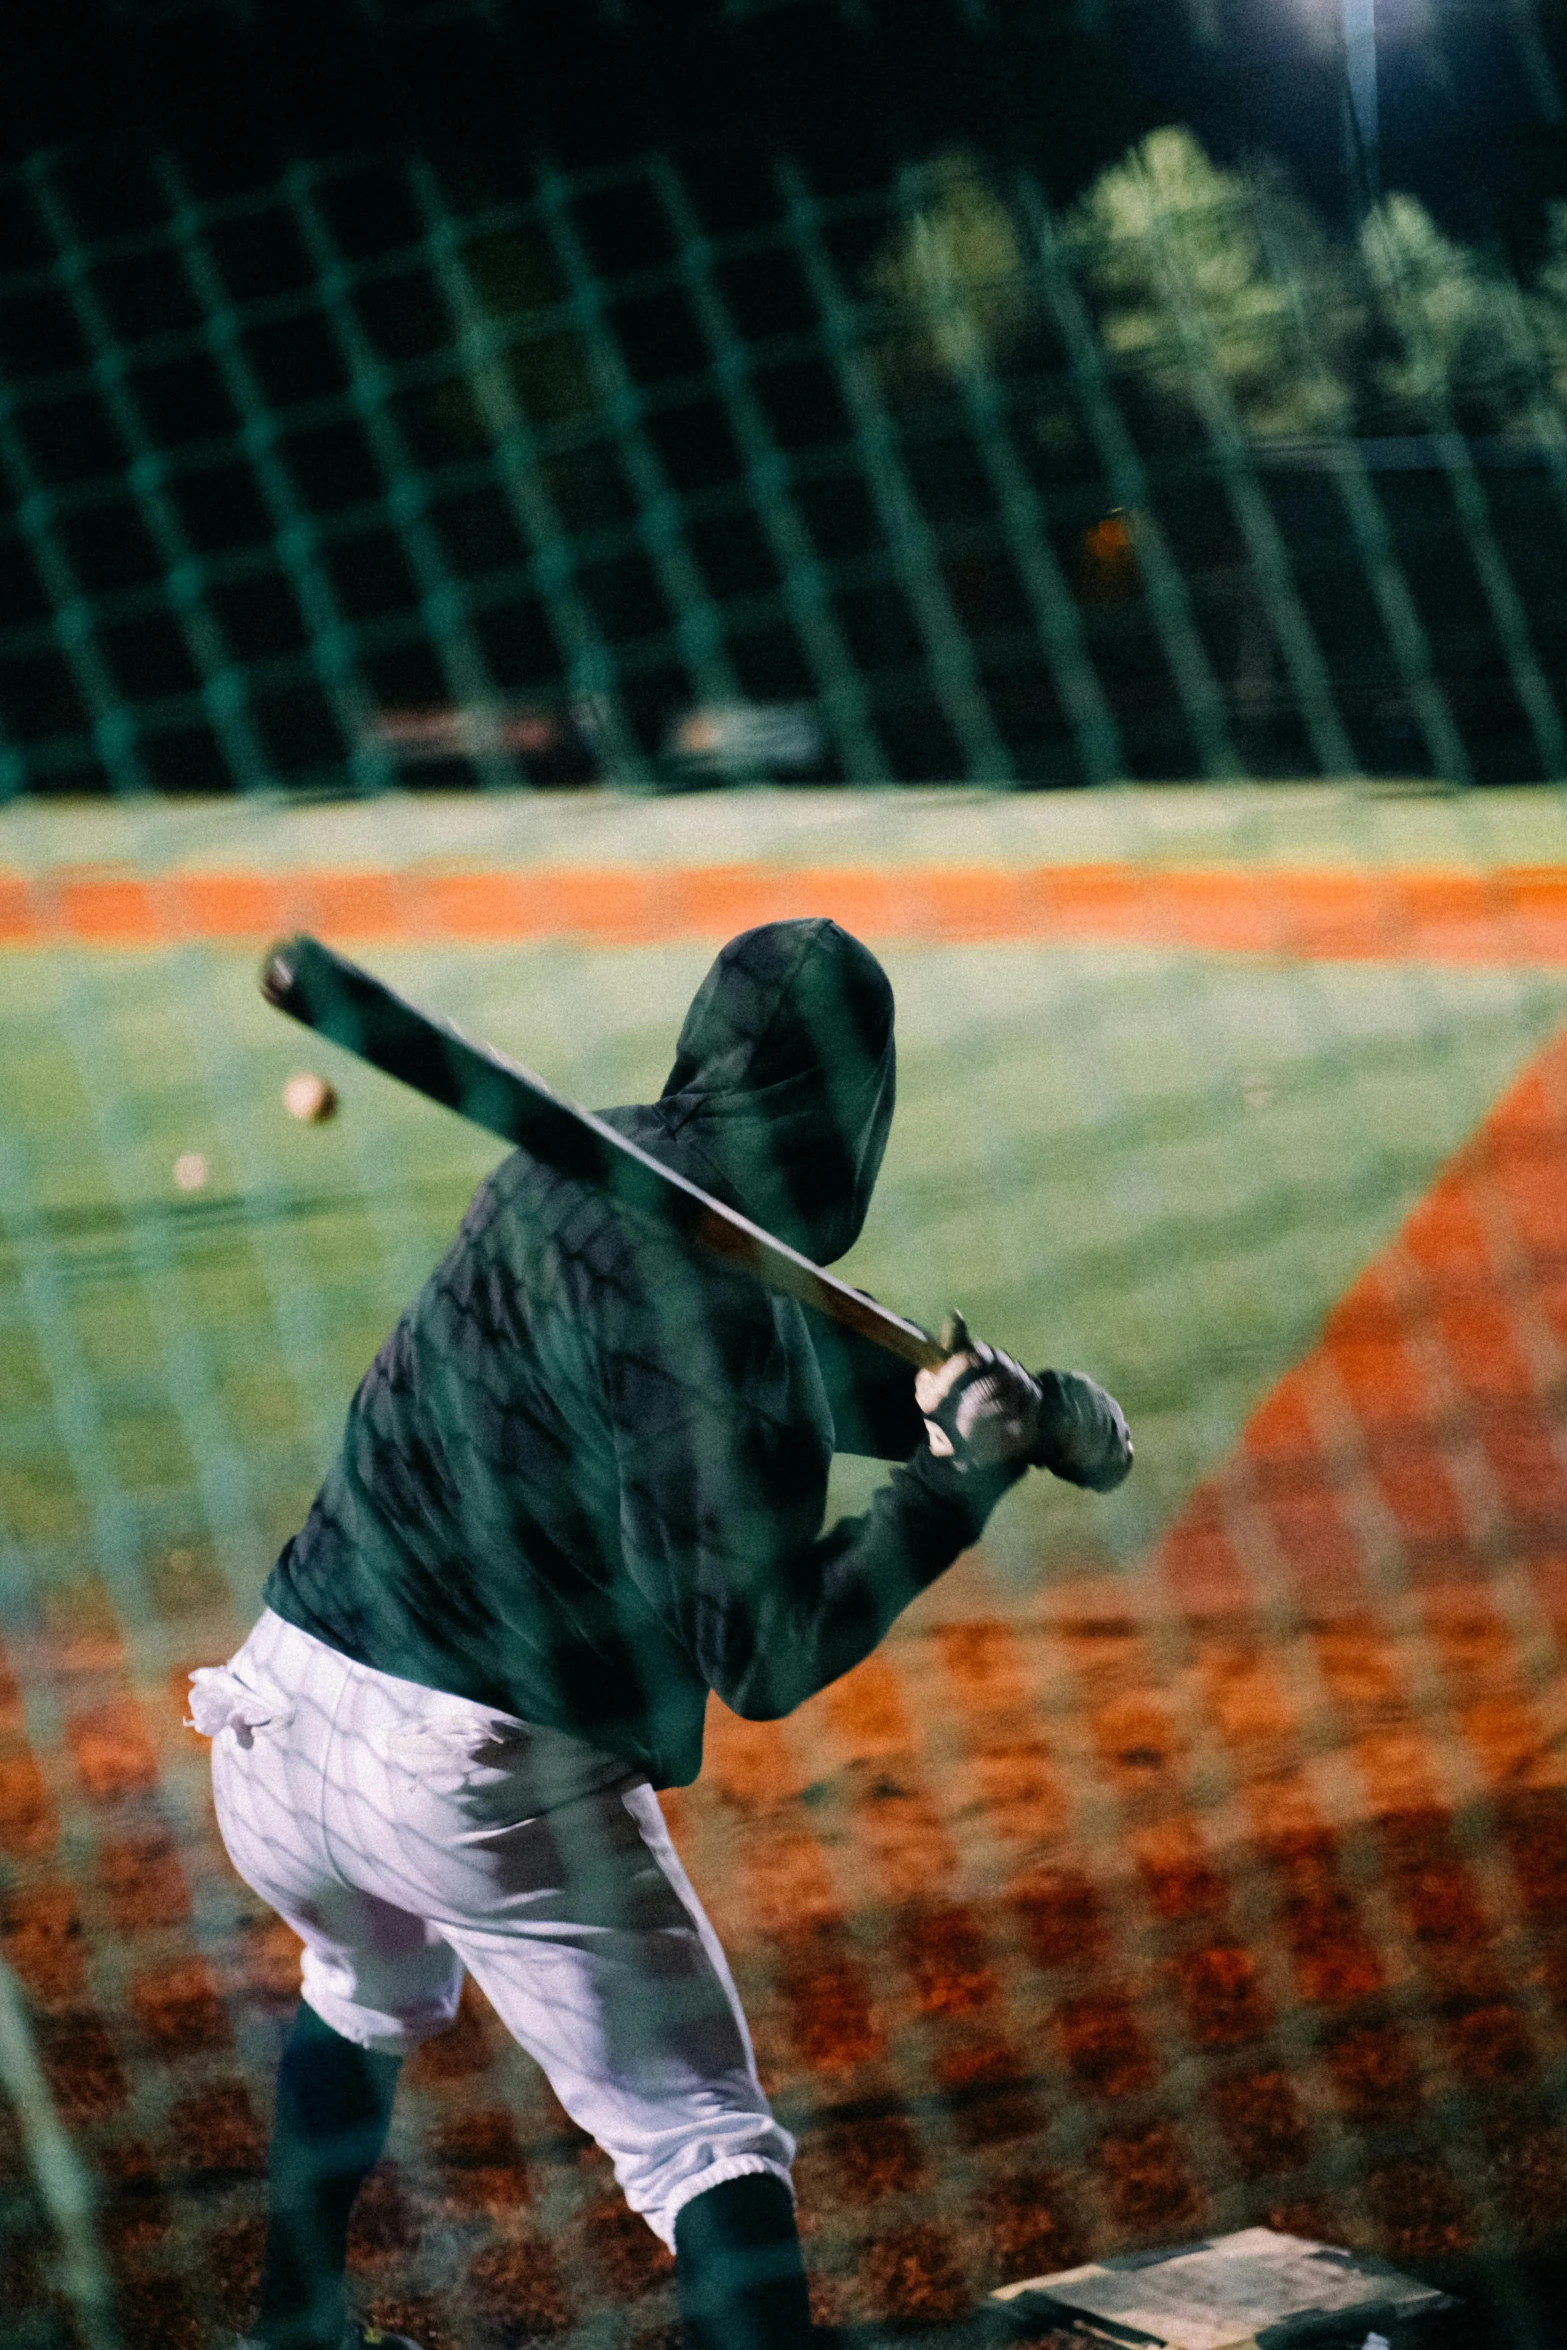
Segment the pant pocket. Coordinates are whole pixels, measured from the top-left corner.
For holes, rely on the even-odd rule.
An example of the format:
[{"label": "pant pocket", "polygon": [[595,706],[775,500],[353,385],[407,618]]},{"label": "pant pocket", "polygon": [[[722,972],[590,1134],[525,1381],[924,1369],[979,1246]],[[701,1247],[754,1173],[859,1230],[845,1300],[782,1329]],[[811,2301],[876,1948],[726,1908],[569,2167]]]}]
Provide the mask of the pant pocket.
[{"label": "pant pocket", "polygon": [[387,1769],[392,1802],[406,1824],[429,1831],[437,1807],[468,1828],[495,1828],[537,1820],[642,1780],[625,1762],[566,1734],[472,1705],[461,1711],[443,1709],[381,1723],[367,1735]]},{"label": "pant pocket", "polygon": [[424,1797],[455,1804],[460,1808],[498,1814],[533,1809],[528,1770],[530,1741],[526,1732],[509,1724],[437,1716],[406,1718],[380,1725],[368,1734],[370,1745],[387,1767],[395,1802],[401,1811]]}]

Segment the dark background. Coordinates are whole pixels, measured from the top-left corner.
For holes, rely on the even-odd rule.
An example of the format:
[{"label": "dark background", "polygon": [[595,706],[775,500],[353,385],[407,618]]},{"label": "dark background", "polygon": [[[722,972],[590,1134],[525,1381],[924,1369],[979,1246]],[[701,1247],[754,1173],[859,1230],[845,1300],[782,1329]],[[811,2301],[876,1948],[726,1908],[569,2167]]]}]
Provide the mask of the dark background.
[{"label": "dark background", "polygon": [[[842,637],[836,669],[870,696],[876,778],[1077,783],[1098,777],[1044,652],[1036,597],[1014,559],[1019,488],[1032,499],[1120,732],[1114,770],[1149,779],[1231,771],[1287,778],[1344,766],[1313,740],[1215,448],[1122,370],[1115,395],[1146,482],[1117,481],[1060,332],[1040,322],[1007,354],[998,415],[986,424],[952,381],[903,387],[878,421],[924,556],[899,539],[843,377],[842,321],[827,316],[779,204],[791,170],[828,226],[845,303],[863,299],[903,166],[966,153],[1004,186],[1014,164],[1063,208],[1150,128],[1185,123],[1218,163],[1274,155],[1328,224],[1353,233],[1363,195],[1346,163],[1340,0],[239,0],[57,0],[0,12],[0,385],[13,499],[0,518],[0,791],[379,789],[361,754],[373,710],[471,700],[452,667],[454,598],[497,694],[554,711],[550,752],[407,767],[413,782],[568,782],[624,772],[665,781],[680,715],[712,697],[688,655],[695,596],[719,610],[741,695],[764,704],[818,699],[823,668],[794,625],[799,562],[769,535],[778,497],[734,438],[731,394],[680,275],[682,236],[654,189],[666,158],[724,278],[732,360],[767,414],[794,513]],[[1489,588],[1460,484],[1428,431],[1375,492],[1463,746],[1445,749],[1417,710],[1336,487],[1322,471],[1273,462],[1265,489],[1361,772],[1449,782],[1539,780],[1562,766],[1530,706],[1518,624]],[[621,704],[613,741],[583,699],[542,541],[518,524],[491,456],[421,387],[361,416],[347,324],[390,370],[457,365],[409,190],[413,158],[432,164],[457,215],[549,208],[555,170],[631,388],[635,423],[578,402],[539,418],[540,468]],[[1567,196],[1567,0],[1377,0],[1383,184],[1418,195],[1450,238],[1526,278],[1543,250],[1549,201]],[[1567,672],[1562,478],[1544,450],[1496,449],[1483,412],[1461,415],[1516,609],[1527,614],[1536,679]],[[1229,715],[1238,767],[1214,761],[1136,569],[1111,579],[1084,552],[1121,503],[1158,517]],[[242,322],[252,393],[235,396],[170,246],[167,157],[210,228],[216,293]],[[290,161],[322,166],[324,218],[355,276],[353,318],[302,247],[285,182]],[[395,496],[414,491],[451,585],[447,610],[411,572]],[[977,747],[941,667],[967,660],[993,730]],[[675,499],[689,569],[671,584],[649,462]],[[1050,400],[1075,406],[1078,454],[1053,453],[1034,428]],[[835,736],[805,781],[871,773]],[[930,599],[949,603],[944,654],[930,630]],[[557,267],[531,298],[546,306],[566,292]],[[1409,432],[1364,412],[1360,433]]]},{"label": "dark background", "polygon": [[[1343,172],[1337,0],[779,0],[746,8],[719,0],[502,0],[445,6],[390,0],[196,0],[193,5],[101,4],[8,9],[0,36],[0,135],[7,159],[82,138],[140,134],[180,152],[213,183],[257,177],[281,154],[335,154],[348,145],[413,142],[466,155],[504,186],[525,184],[541,146],[576,168],[658,145],[684,151],[762,140],[806,160],[818,184],[879,185],[893,166],[953,143],[1029,164],[1065,199],[1151,126],[1183,120],[1222,158],[1262,146],[1288,160],[1309,192],[1334,204]],[[1450,233],[1530,257],[1547,197],[1567,193],[1567,8],[1558,0],[1380,0],[1378,34],[1385,180],[1418,193]]]}]

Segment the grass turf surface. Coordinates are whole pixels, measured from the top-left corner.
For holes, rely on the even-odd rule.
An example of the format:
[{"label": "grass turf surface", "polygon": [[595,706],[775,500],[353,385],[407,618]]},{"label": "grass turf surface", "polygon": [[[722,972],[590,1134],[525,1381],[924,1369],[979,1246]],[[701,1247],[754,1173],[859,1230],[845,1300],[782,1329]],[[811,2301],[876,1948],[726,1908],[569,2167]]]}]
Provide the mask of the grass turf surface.
[{"label": "grass turf surface", "polygon": [[[986,1550],[1004,1589],[1033,1590],[1041,1563],[1077,1568],[1136,1557],[1506,1081],[1567,1010],[1567,973],[1265,963],[1150,950],[886,949],[900,1007],[901,1105],[870,1225],[845,1272],[932,1325],[951,1302],[1022,1356],[1090,1366],[1123,1394],[1142,1439],[1137,1477],[1109,1506],[1033,1480],[998,1516]],[[7,1522],[36,1576],[70,1572],[108,1528],[130,1584],[162,1545],[207,1556],[243,1615],[278,1545],[300,1520],[359,1372],[444,1245],[472,1185],[498,1154],[488,1139],[300,1033],[261,1003],[250,957],[191,947],[163,952],[13,954],[0,1068],[8,1121],[4,1496]],[[377,953],[384,974],[592,1104],[645,1097],[663,1083],[680,1014],[709,957],[697,943],[596,953],[566,946]],[[319,1062],[340,1086],[345,1108],[330,1128],[297,1127],[279,1104],[287,1073]],[[172,1168],[193,1152],[208,1162],[205,1189],[182,1196]]]},{"label": "grass turf surface", "polygon": [[[715,1718],[709,1774],[669,1809],[736,1963],[767,2074],[803,2143],[798,2178],[822,2309],[852,2321],[950,2318],[1001,2277],[1217,2226],[1269,2219],[1424,2262],[1551,2233],[1563,2203],[1559,1919],[1567,1858],[1537,1623],[1500,1604],[1523,1574],[1552,1619],[1550,1544],[1507,1517],[1394,1529],[1366,1576],[1312,1577],[1355,1479],[1331,1444],[1253,1409],[1312,1344],[1332,1307],[1563,1015],[1562,977],[1525,971],[1284,965],[1137,950],[889,950],[904,1043],[902,1108],[871,1228],[848,1270],[905,1309],[932,1319],[954,1298],[1005,1344],[1094,1366],[1126,1395],[1141,1437],[1138,1476],[1111,1508],[1035,1483],[876,1660],[780,1730]],[[247,2314],[270,2049],[293,1992],[292,1946],[228,1874],[205,1814],[205,1749],[178,1729],[178,1674],[238,1637],[272,1553],[308,1500],[354,1377],[442,1243],[491,1146],[365,1073],[349,1077],[337,1126],[290,1125],[277,1094],[311,1048],[259,1004],[250,958],[193,947],[155,954],[16,954],[5,963],[4,1638],[11,1669],[0,1777],[3,1931],[58,2107],[93,2183],[129,2340],[197,2345],[210,2321]],[[478,2001],[412,2068],[390,2160],[366,2192],[353,2257],[369,2305],[444,2349],[546,2335],[653,2345],[670,2325],[662,2258]],[[594,1102],[655,1087],[705,947],[590,952],[558,946],[376,953],[386,973]],[[1274,1551],[1243,1542],[1239,1588],[1213,1563],[1213,1534],[1273,1476]],[[45,2265],[14,2157],[11,2275]],[[1450,1414],[1416,1484],[1475,1478]],[[173,1159],[204,1153],[207,1189],[177,1194]],[[1466,1263],[1450,1199],[1433,1263]]]}]

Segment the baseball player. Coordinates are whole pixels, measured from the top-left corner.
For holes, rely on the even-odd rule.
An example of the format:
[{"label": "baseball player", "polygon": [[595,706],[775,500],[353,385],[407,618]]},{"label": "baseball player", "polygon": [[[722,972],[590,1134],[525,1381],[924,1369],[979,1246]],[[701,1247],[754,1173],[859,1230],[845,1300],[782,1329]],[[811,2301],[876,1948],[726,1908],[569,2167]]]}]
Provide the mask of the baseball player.
[{"label": "baseball player", "polygon": [[[794,2143],[769,2110],[724,1954],[671,1846],[654,1792],[697,1776],[709,1691],[748,1719],[780,1717],[868,1655],[906,1604],[975,1540],[995,1502],[1032,1461],[1091,1488],[1118,1483],[1132,1452],[1115,1402],[1080,1374],[1039,1374],[972,1342],[920,1376],[519,1152],[481,1184],[450,1250],[378,1354],[352,1402],[342,1447],[309,1514],[270,1574],[261,1619],[230,1664],[192,1675],[192,1721],[212,1739],[216,1813],[234,1867],[303,1940],[302,1997],[280,2064],[256,2346],[279,2350],[399,2344],[347,2316],[342,2278],[351,2205],[384,2145],[401,2058],[452,2022],[466,1968],[578,2123],[607,2150],[627,2201],[673,2251],[682,2321],[692,2350],[801,2350],[811,2332],[789,2180]],[[894,1109],[893,995],[876,958],[829,920],[752,929],[724,947],[693,1000],[659,1101],[606,1114],[622,1133],[820,1262],[841,1257],[863,1225]],[[821,1530],[834,1448],[900,1461],[863,1516]]]}]

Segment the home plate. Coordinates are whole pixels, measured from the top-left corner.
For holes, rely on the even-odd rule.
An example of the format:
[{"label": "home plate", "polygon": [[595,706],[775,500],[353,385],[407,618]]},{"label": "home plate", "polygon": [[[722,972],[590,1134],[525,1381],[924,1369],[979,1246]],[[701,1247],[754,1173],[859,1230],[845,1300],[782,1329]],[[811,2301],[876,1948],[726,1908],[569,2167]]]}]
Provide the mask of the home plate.
[{"label": "home plate", "polygon": [[1166,2251],[1126,2255],[1001,2287],[988,2298],[987,2309],[1031,2327],[1066,2326],[1111,2343],[1181,2350],[1300,2350],[1310,2343],[1324,2350],[1379,2350],[1387,2350],[1388,2328],[1452,2305],[1449,2297],[1376,2261],[1333,2247],[1259,2227]]}]

